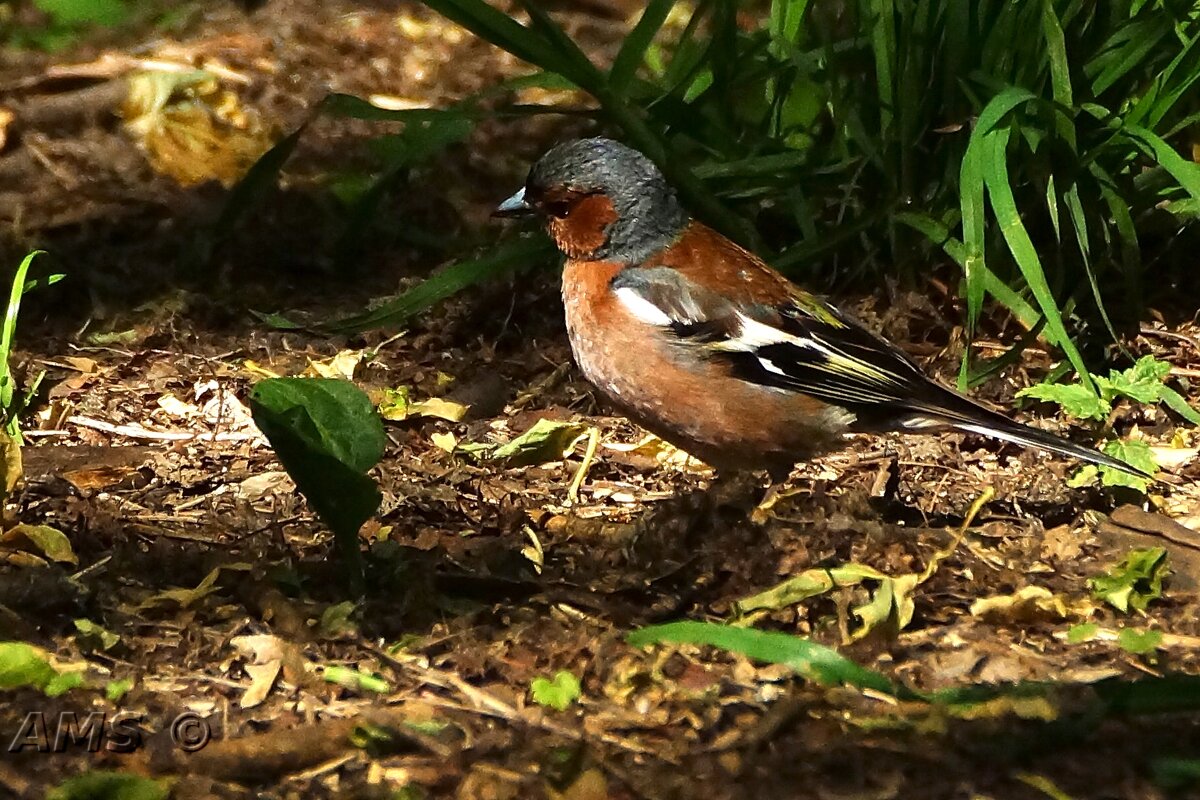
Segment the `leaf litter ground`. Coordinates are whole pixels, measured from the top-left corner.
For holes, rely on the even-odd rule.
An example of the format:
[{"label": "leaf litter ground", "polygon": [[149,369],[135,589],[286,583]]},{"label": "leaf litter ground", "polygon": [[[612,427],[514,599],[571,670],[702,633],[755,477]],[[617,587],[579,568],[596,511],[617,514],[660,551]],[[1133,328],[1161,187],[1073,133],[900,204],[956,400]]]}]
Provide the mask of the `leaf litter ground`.
[{"label": "leaf litter ground", "polygon": [[[6,745],[30,712],[135,713],[145,731],[137,752],[7,753],[0,762],[0,786],[29,798],[86,770],[113,770],[167,780],[175,797],[718,798],[1164,796],[1163,769],[1200,754],[1196,715],[1086,718],[1091,684],[1104,679],[1199,671],[1193,433],[1147,411],[1135,420],[1149,439],[1184,453],[1153,514],[1123,503],[1132,497],[1068,489],[1065,463],[963,437],[854,439],[845,451],[801,468],[769,504],[753,507],[762,487],[710,483],[712,475],[610,413],[571,367],[553,275],[535,274],[472,291],[401,330],[350,338],[274,330],[251,319],[247,307],[333,318],[417,280],[444,257],[385,229],[345,267],[321,256],[340,235],[318,179],[353,163],[380,128],[349,122],[315,122],[276,197],[216,253],[206,292],[173,290],[181,244],[221,203],[211,186],[185,190],[152,171],[128,136],[101,115],[65,119],[41,111],[65,90],[48,70],[133,50],[131,41],[84,45],[68,59],[7,56],[0,82],[22,88],[18,108],[34,121],[0,157],[0,173],[21,179],[21,192],[0,191],[0,214],[55,253],[72,279],[52,301],[31,295],[19,340],[28,371],[48,370],[47,393],[25,457],[26,485],[12,520],[64,532],[68,551],[35,532],[4,538],[0,614],[4,638],[43,647],[60,668],[85,668],[83,685],[51,699],[35,689],[7,690],[0,718]],[[425,15],[306,3],[271,3],[250,20],[230,10],[196,18],[166,50],[247,76],[244,100],[289,131],[327,88],[444,104],[518,67]],[[326,532],[316,523],[249,420],[245,400],[259,377],[303,374],[347,375],[392,406],[404,386],[409,410],[388,424],[389,449],[377,470],[385,504],[365,530],[369,593],[360,605],[347,604]],[[634,648],[623,641],[631,629],[674,620],[729,619],[740,613],[761,628],[808,636],[914,689],[1058,681],[1054,695],[1008,694],[944,709],[802,681],[789,670],[694,646]],[[446,241],[497,236],[485,214],[533,156],[576,123],[489,122],[429,168],[415,171],[382,212],[405,230],[424,227]],[[842,299],[944,376],[955,370],[952,302],[935,292],[933,298],[877,293]],[[1171,577],[1144,614],[1123,614],[1092,596],[1086,581],[1136,548],[1165,547]],[[545,420],[576,423],[569,456],[519,468],[449,452],[455,445],[507,442]],[[1194,324],[1157,324],[1133,344],[1195,378],[1200,349]],[[570,18],[602,58],[625,31],[627,8],[603,5]],[[172,743],[169,722],[186,710],[203,716],[217,740],[190,756]],[[1013,370],[986,388],[1000,404],[1035,379]],[[801,601],[777,586],[786,578],[837,576]],[[996,492],[957,547],[949,548],[969,508],[990,487]],[[1034,350],[1022,362],[1036,376],[1050,363]],[[581,474],[592,428],[597,456]]]}]

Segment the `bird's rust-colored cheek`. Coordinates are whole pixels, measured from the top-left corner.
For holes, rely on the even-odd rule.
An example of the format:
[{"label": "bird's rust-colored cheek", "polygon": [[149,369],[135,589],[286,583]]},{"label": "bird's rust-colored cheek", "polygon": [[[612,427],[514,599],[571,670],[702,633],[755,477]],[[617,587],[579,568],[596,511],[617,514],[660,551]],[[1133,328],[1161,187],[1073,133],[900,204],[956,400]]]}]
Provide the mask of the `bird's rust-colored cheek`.
[{"label": "bird's rust-colored cheek", "polygon": [[552,218],[549,225],[550,232],[560,250],[571,258],[583,257],[593,253],[605,244],[607,237],[607,228],[617,220],[618,216],[612,201],[603,195],[596,194],[584,196],[570,206],[565,216]]}]

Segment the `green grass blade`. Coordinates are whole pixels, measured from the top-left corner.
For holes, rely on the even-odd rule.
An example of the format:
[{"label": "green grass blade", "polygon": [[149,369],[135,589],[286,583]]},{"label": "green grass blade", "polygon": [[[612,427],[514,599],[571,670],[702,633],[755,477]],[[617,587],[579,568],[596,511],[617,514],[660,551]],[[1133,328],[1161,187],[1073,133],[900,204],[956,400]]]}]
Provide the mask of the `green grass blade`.
[{"label": "green grass blade", "polygon": [[557,48],[542,36],[481,0],[424,0],[426,5],[486,41],[509,52],[527,62],[552,72],[556,72],[581,85],[569,61],[563,57]]},{"label": "green grass blade", "polygon": [[595,94],[605,83],[604,77],[583,51],[550,16],[536,0],[518,0],[530,17],[533,30],[539,33],[550,46],[554,48],[563,65],[562,73],[587,91]]},{"label": "green grass blade", "polygon": [[985,189],[982,166],[983,152],[982,141],[973,137],[961,162],[959,179],[963,237],[962,241],[963,251],[960,263],[963,268],[966,282],[967,315],[966,328],[968,337],[973,337],[981,311],[984,297],[984,276],[987,271],[985,241]]},{"label": "green grass blade", "polygon": [[1079,250],[1083,268],[1092,292],[1092,296],[1103,322],[1113,341],[1119,342],[1119,338],[1111,321],[1104,302],[1092,262],[1086,213],[1080,196],[1078,184],[1074,184],[1062,194]]},{"label": "green grass blade", "polygon": [[1200,165],[1185,159],[1162,138],[1148,129],[1135,125],[1126,125],[1121,128],[1121,133],[1147,156],[1157,163],[1179,182],[1180,186],[1194,198],[1200,201]]},{"label": "green grass blade", "polygon": [[293,132],[279,141],[256,161],[230,192],[218,217],[207,237],[206,247],[211,250],[211,243],[226,238],[241,219],[261,203],[276,187],[279,175],[285,163],[289,159],[312,117]]},{"label": "green grass blade", "polygon": [[895,78],[897,43],[895,0],[870,0],[869,4],[873,14],[871,37],[876,76],[876,90],[878,94],[880,129],[885,134],[890,130],[896,109]]},{"label": "green grass blade", "polygon": [[[930,241],[938,245],[954,260],[965,269],[967,250],[964,244],[952,236],[948,227],[928,215],[914,212],[906,212],[895,216],[896,221],[903,223],[926,235]],[[980,265],[985,290],[1011,312],[1026,330],[1033,329],[1040,324],[1041,317],[1035,308],[1006,284],[986,266]],[[1052,340],[1051,344],[1058,344]]]},{"label": "green grass blade", "polygon": [[1056,338],[1057,342],[1078,374],[1080,381],[1091,390],[1096,390],[1080,353],[1067,334],[1060,310],[1051,291],[1040,259],[1019,214],[1010,183],[1007,162],[1007,146],[1011,132],[1005,128],[998,128],[987,134],[983,174],[992,208],[1005,240],[1041,311],[1047,320],[1047,330]]},{"label": "green grass blade", "polygon": [[1057,107],[1054,112],[1056,131],[1074,154],[1077,148],[1075,127],[1067,111],[1074,106],[1073,91],[1070,78],[1070,67],[1064,33],[1051,3],[1047,0],[1043,5],[1042,26],[1050,67],[1052,94]]},{"label": "green grass blade", "polygon": [[[10,292],[5,311],[2,331],[0,331],[0,412],[7,415],[12,407],[15,390],[15,382],[12,376],[9,359],[16,333],[16,328],[21,301],[25,290],[27,274],[34,260],[40,255],[44,255],[44,251],[36,250],[26,255],[17,268],[10,286]],[[11,426],[16,420],[10,419],[5,421]],[[14,435],[15,431],[10,429],[9,433]]]},{"label": "green grass blade", "polygon": [[910,694],[900,689],[882,674],[856,664],[830,648],[799,637],[779,632],[697,621],[682,621],[643,628],[628,634],[626,642],[636,647],[663,643],[709,645],[769,663],[787,665],[804,677],[824,685],[847,685],[897,696]]},{"label": "green grass blade", "polygon": [[[1157,128],[1163,119],[1188,92],[1196,81],[1200,79],[1200,58],[1200,33],[1192,36],[1172,61],[1157,77],[1149,89],[1138,101],[1126,117],[1129,123],[1143,125],[1152,129]],[[1177,71],[1181,73],[1180,81],[1173,82]]]},{"label": "green grass blade", "polygon": [[769,19],[769,31],[772,39],[790,43],[795,43],[798,39],[800,30],[809,5],[809,0],[772,0]]},{"label": "green grass blade", "polygon": [[333,332],[354,333],[380,328],[402,325],[416,315],[428,309],[437,303],[469,287],[522,268],[540,263],[550,263],[556,251],[545,237],[518,238],[497,247],[486,256],[453,264],[394,299],[372,310],[320,326]]},{"label": "green grass blade", "polygon": [[638,68],[644,61],[646,52],[672,10],[676,0],[650,0],[638,22],[623,43],[608,74],[608,80],[611,90],[623,96],[628,96],[630,87]]},{"label": "green grass blade", "polygon": [[1115,85],[1146,60],[1147,56],[1156,51],[1163,39],[1170,31],[1170,24],[1160,18],[1152,18],[1131,23],[1119,29],[1102,49],[1101,55],[1084,66],[1084,73],[1092,79],[1091,92],[1097,97]]}]

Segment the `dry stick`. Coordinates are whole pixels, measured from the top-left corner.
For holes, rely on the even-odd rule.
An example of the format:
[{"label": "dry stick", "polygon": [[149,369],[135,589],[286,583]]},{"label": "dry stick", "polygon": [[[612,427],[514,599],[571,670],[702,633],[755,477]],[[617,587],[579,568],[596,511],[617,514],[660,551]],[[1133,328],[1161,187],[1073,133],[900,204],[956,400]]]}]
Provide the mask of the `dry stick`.
[{"label": "dry stick", "polygon": [[[539,728],[575,741],[586,742],[589,738],[586,732],[546,719],[532,719],[510,704],[473,685],[454,673],[398,659],[381,649],[368,645],[366,649],[378,656],[381,660],[397,669],[412,674],[422,682],[458,692],[475,705],[475,709],[517,723]],[[653,749],[623,737],[601,731],[595,737],[606,743],[639,755],[663,755]]]},{"label": "dry stick", "polygon": [[580,489],[594,461],[599,441],[599,429],[593,426],[589,430],[587,443],[583,459],[568,488],[567,498],[570,503],[578,502]]},{"label": "dry stick", "polygon": [[139,425],[118,425],[74,414],[65,421],[69,423],[111,434],[140,439],[168,441],[247,441],[259,438],[259,433],[199,433],[183,431],[156,431],[147,429]]}]

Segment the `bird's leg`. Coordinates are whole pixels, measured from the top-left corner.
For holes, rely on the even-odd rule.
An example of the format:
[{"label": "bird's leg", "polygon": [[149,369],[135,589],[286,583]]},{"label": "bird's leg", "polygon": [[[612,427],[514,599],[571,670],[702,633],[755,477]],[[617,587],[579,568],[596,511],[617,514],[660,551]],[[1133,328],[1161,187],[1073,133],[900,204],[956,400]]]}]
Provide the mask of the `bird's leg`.
[{"label": "bird's leg", "polygon": [[724,508],[732,508],[748,515],[761,503],[759,495],[763,490],[763,473],[755,470],[721,471],[704,493],[711,512],[715,513]]}]

